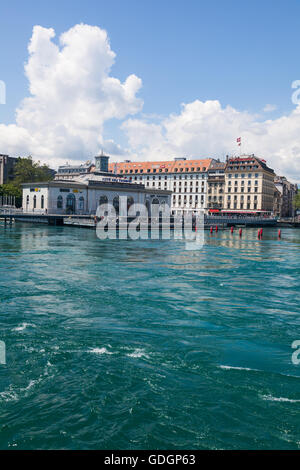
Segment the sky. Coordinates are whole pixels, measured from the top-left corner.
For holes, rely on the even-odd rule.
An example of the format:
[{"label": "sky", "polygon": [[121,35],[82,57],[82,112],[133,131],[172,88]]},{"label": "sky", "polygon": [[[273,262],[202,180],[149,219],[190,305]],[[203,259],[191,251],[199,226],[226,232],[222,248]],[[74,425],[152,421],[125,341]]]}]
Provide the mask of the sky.
[{"label": "sky", "polygon": [[55,168],[60,164],[89,161],[102,149],[111,156],[111,161],[134,160],[169,160],[175,157],[201,158],[210,157],[224,159],[226,155],[237,155],[240,151],[235,139],[242,137],[242,152],[253,153],[266,160],[276,173],[286,175],[291,181],[300,182],[300,83],[299,56],[300,30],[300,2],[276,0],[247,1],[225,0],[109,0],[65,0],[48,2],[11,0],[0,4],[0,80],[6,84],[6,103],[0,105],[0,153],[16,156],[31,155]]}]

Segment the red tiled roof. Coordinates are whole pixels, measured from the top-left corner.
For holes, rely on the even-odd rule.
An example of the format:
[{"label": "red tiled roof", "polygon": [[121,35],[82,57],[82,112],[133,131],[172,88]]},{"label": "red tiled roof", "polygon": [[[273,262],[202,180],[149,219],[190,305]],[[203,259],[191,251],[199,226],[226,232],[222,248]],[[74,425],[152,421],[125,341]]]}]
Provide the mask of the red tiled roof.
[{"label": "red tiled roof", "polygon": [[147,169],[150,170],[149,173],[155,172],[160,173],[173,173],[183,171],[181,172],[206,171],[209,167],[212,161],[211,157],[206,159],[183,160],[175,161],[162,161],[140,162],[132,162],[110,163],[109,166],[109,171],[120,173],[120,172],[125,173],[125,170],[128,170],[128,174],[132,169],[132,174],[136,173],[148,173]]}]

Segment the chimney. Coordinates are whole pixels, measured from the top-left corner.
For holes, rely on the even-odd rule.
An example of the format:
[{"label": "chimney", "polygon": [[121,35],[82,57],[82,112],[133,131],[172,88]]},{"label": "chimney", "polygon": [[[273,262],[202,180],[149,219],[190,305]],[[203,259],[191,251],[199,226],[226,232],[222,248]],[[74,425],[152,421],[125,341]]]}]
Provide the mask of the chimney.
[{"label": "chimney", "polygon": [[109,156],[106,156],[102,154],[103,155],[97,156],[95,157],[95,161],[96,171],[107,172],[108,172],[108,166]]}]

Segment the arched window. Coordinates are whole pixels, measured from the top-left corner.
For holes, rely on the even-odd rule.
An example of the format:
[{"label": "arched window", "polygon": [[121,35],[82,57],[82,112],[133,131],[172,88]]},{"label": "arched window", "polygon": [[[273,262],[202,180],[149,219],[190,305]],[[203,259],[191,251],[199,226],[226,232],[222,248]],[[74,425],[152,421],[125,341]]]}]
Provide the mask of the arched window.
[{"label": "arched window", "polygon": [[76,201],[75,197],[73,193],[69,194],[68,193],[66,204],[66,209],[68,213],[75,213],[76,205]]},{"label": "arched window", "polygon": [[152,201],[152,204],[159,204],[159,199],[158,198],[154,198]]},{"label": "arched window", "polygon": [[113,207],[115,208],[116,214],[119,214],[119,198],[117,195],[113,200]]},{"label": "arched window", "polygon": [[63,198],[60,194],[57,199],[57,207],[58,209],[62,209],[63,207]]},{"label": "arched window", "polygon": [[79,210],[83,211],[84,209],[84,198],[82,195],[79,199]]},{"label": "arched window", "polygon": [[26,202],[27,206],[29,203],[29,195],[27,195]]},{"label": "arched window", "polygon": [[36,199],[37,201],[36,195],[34,195],[33,200],[33,206],[34,210],[36,207]]},{"label": "arched window", "polygon": [[108,202],[108,200],[107,196],[103,195],[102,195],[99,200],[99,205],[101,206],[103,204],[107,204]]},{"label": "arched window", "polygon": [[44,207],[44,195],[42,195],[41,198],[41,209],[45,208]]}]

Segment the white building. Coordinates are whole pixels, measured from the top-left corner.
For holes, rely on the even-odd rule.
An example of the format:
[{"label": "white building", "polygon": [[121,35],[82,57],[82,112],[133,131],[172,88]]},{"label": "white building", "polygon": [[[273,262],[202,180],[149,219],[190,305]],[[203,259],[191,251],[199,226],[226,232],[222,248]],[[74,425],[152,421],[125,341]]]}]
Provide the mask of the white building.
[{"label": "white building", "polygon": [[188,160],[185,158],[175,158],[175,161],[145,162],[133,162],[127,161],[119,163],[113,163],[109,165],[110,172],[121,177],[127,177],[131,181],[135,183],[144,185],[146,189],[157,190],[167,190],[172,192],[171,209],[174,214],[182,214],[187,211],[195,213],[207,208],[207,191],[208,169],[215,160],[211,159],[198,159]]},{"label": "white building", "polygon": [[29,183],[23,184],[23,211],[28,213],[45,214],[51,215],[54,214],[96,214],[97,208],[100,204],[111,203],[115,208],[117,213],[119,212],[120,198],[125,196],[127,201],[127,207],[134,203],[140,203],[146,205],[149,211],[151,204],[166,204],[170,205],[171,192],[162,190],[148,190],[143,186],[127,182],[117,182],[115,178],[104,178],[103,180],[89,179],[87,174],[86,179],[82,178],[82,182],[78,181],[55,181],[40,183]]}]

